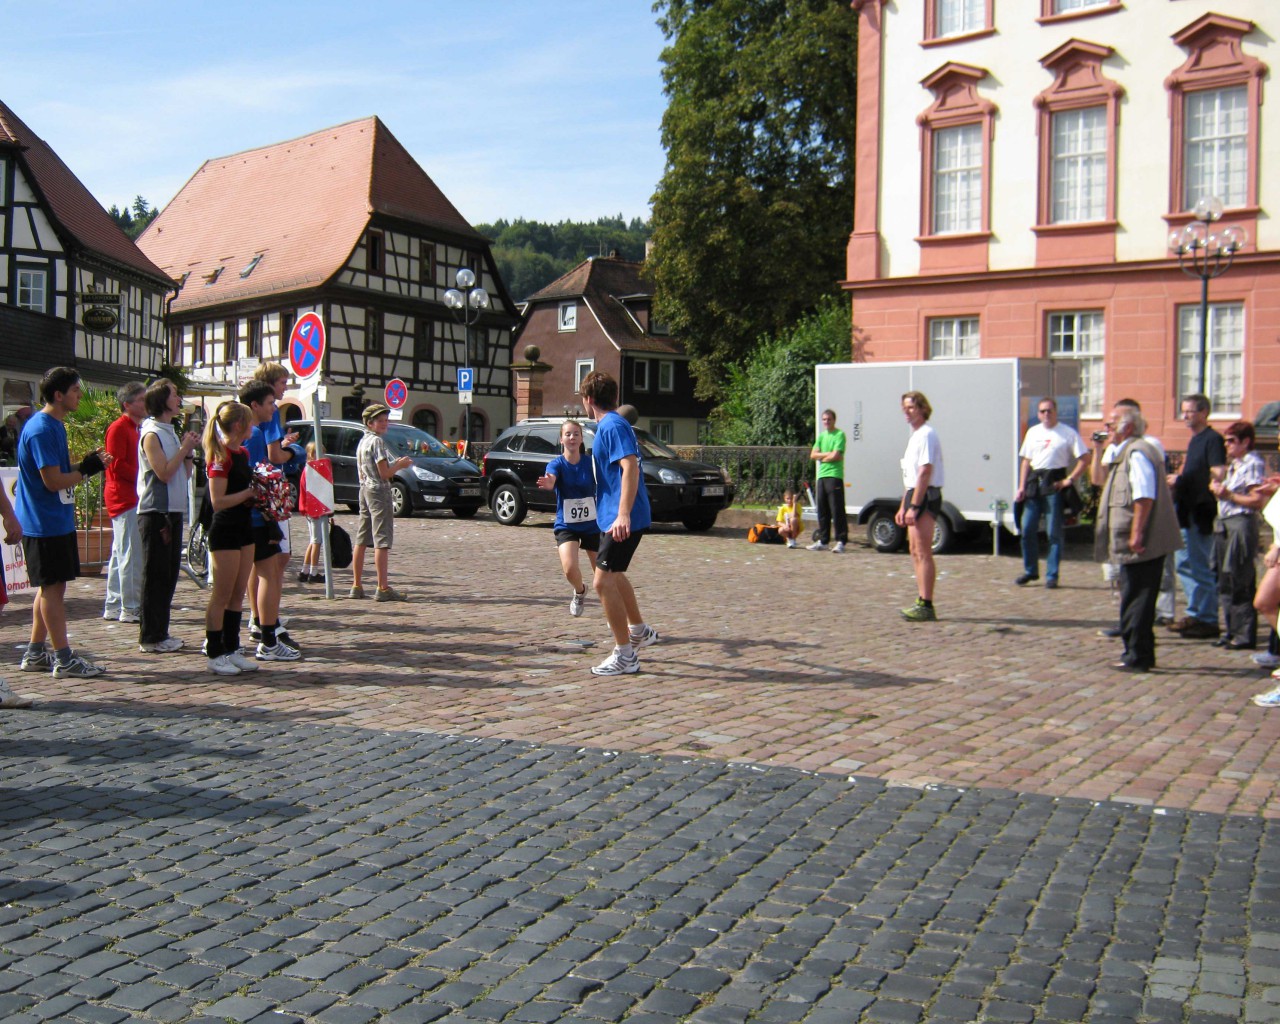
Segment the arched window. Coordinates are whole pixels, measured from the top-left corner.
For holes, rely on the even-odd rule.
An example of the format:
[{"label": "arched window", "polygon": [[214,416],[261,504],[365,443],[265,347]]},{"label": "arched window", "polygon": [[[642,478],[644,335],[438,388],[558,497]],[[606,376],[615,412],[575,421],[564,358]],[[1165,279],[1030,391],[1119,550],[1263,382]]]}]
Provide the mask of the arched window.
[{"label": "arched window", "polygon": [[412,425],[434,436],[439,436],[440,417],[438,412],[433,407],[422,407],[415,410],[412,416]]}]

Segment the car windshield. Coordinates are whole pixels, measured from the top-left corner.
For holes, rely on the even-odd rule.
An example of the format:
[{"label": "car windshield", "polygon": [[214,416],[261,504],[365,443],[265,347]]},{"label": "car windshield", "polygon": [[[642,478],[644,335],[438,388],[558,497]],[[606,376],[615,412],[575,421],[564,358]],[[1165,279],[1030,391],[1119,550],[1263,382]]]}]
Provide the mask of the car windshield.
[{"label": "car windshield", "polygon": [[457,458],[457,453],[430,434],[415,427],[393,424],[388,427],[385,440],[393,454],[399,455],[428,456],[444,458]]}]

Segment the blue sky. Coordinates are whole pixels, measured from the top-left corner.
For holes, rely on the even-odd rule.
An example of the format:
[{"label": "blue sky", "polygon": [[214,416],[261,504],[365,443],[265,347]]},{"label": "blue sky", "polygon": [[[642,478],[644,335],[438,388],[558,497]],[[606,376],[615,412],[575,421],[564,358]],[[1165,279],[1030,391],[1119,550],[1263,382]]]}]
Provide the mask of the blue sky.
[{"label": "blue sky", "polygon": [[301,135],[376,113],[472,224],[498,219],[592,220],[599,216],[645,217],[664,164],[659,133],[663,109],[659,57],[664,42],[648,0],[308,0],[267,0],[198,4],[136,0],[103,3],[80,0],[0,0],[7,52],[0,64],[0,98],[57,152],[104,206],[129,204],[139,192],[155,206],[166,204],[205,160]]}]

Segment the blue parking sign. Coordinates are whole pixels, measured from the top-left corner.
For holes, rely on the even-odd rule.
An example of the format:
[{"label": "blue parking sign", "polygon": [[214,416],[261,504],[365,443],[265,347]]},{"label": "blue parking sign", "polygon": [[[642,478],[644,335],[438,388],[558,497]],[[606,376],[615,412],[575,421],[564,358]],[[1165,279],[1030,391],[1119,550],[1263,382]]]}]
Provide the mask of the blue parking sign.
[{"label": "blue parking sign", "polygon": [[460,367],[457,371],[457,382],[458,390],[464,392],[473,390],[474,372],[473,368],[464,368]]}]

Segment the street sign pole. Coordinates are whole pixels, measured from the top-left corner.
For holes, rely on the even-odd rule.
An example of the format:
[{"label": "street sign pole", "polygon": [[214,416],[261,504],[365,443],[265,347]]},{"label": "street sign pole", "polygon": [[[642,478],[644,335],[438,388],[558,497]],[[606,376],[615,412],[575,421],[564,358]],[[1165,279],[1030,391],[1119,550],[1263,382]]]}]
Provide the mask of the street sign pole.
[{"label": "street sign pole", "polygon": [[[308,312],[298,319],[291,332],[288,349],[291,368],[300,381],[318,377],[321,372],[326,344],[326,332],[324,322],[316,312]],[[326,600],[334,600],[334,595],[329,515],[321,518],[321,543],[324,568]],[[319,409],[318,390],[312,390],[313,441],[317,458],[324,457]]]}]

